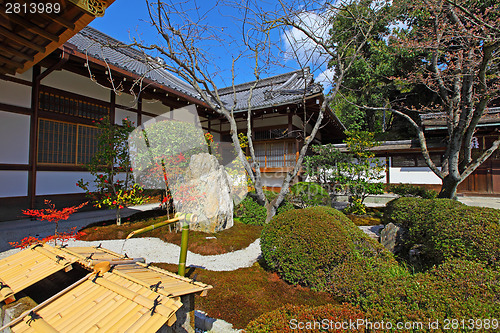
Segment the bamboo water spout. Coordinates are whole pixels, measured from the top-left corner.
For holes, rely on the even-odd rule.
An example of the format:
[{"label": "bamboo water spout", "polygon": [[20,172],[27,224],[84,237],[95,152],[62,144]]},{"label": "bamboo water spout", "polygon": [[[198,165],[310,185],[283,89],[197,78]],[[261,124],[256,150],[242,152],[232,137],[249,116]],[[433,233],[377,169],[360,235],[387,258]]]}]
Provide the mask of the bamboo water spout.
[{"label": "bamboo water spout", "polygon": [[168,220],[163,222],[159,223],[140,229],[131,232],[126,238],[126,240],[136,235],[144,233],[167,225],[178,222],[182,222],[181,244],[179,261],[178,270],[178,275],[184,276],[187,256],[188,241],[189,229],[189,222],[193,223],[197,222],[197,216],[193,214],[181,213],[176,213],[174,218]]}]

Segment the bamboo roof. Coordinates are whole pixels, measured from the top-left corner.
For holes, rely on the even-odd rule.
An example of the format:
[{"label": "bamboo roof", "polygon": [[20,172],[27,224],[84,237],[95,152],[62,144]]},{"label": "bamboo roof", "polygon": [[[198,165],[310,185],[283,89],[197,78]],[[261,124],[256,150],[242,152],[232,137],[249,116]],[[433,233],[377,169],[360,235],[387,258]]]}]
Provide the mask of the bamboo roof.
[{"label": "bamboo roof", "polygon": [[182,307],[180,296],[199,293],[203,296],[213,287],[141,262],[139,259],[130,258],[100,247],[52,247],[46,244],[40,244],[29,248],[0,261],[0,279],[3,283],[5,296],[10,297],[18,292],[57,271],[70,268],[74,263],[93,271],[86,276],[14,320],[7,325],[14,332],[36,332],[41,330],[47,332],[155,332],[166,324],[170,326],[176,321],[176,311]]},{"label": "bamboo roof", "polygon": [[0,302],[9,298],[33,284],[61,270],[70,270],[72,264],[76,262],[79,258],[67,254],[58,249],[45,245],[38,244],[8,257],[0,261],[0,281],[1,285],[0,294]]}]

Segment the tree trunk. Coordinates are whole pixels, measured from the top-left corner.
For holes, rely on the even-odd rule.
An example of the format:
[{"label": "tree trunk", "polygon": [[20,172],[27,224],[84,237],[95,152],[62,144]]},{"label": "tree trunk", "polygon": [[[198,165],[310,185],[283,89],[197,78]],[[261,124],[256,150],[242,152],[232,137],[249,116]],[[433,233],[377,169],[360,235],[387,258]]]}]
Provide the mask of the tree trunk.
[{"label": "tree trunk", "polygon": [[461,180],[454,177],[450,175],[448,175],[443,178],[441,190],[438,196],[438,198],[446,198],[450,199],[457,200],[457,188],[461,181]]},{"label": "tree trunk", "polygon": [[273,201],[265,205],[267,213],[266,220],[266,224],[270,222],[270,221],[276,214],[277,209],[275,208],[273,203],[275,202],[274,199]]}]

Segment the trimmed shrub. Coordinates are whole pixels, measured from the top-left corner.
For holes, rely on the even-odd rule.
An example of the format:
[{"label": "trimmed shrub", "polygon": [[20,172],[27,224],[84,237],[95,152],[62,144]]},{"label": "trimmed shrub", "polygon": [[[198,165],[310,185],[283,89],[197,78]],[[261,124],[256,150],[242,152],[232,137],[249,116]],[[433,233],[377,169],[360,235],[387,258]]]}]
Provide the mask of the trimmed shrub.
[{"label": "trimmed shrub", "polygon": [[399,195],[403,197],[418,197],[426,199],[433,199],[437,197],[438,193],[434,190],[430,190],[410,184],[396,184],[390,186],[389,191],[395,194]]},{"label": "trimmed shrub", "polygon": [[500,210],[489,208],[467,206],[455,201],[446,199],[436,199],[400,198],[389,203],[386,209],[385,220],[401,225],[408,229],[408,239],[404,245],[407,250],[418,244],[422,244],[420,262],[423,268],[428,268],[441,263],[448,259],[455,258],[474,260],[496,267],[500,267]]},{"label": "trimmed shrub", "polygon": [[392,256],[379,244],[373,241],[354,225],[344,214],[330,207],[314,207],[289,211],[275,216],[263,230],[261,237],[261,247],[264,260],[271,270],[276,271],[286,282],[307,286],[317,290],[327,290],[332,278],[333,268],[340,264],[350,256],[361,256],[372,257],[379,256],[389,260]]},{"label": "trimmed shrub", "polygon": [[340,325],[344,322],[354,321],[365,318],[364,314],[360,309],[349,304],[335,305],[329,304],[317,307],[297,306],[289,304],[280,308],[262,315],[249,323],[245,330],[248,333],[258,333],[279,332],[288,333],[300,331],[301,332],[317,332],[322,330],[340,332],[364,332],[364,329],[357,330],[343,329],[339,326],[335,327],[335,323],[340,323]]},{"label": "trimmed shrub", "polygon": [[[334,273],[335,283],[332,287],[332,293],[343,301],[349,301],[361,307],[369,320],[390,322],[394,325],[398,322],[420,322],[427,323],[439,320],[439,328],[443,330],[444,319],[462,319],[466,321],[471,318],[497,318],[500,313],[500,273],[495,270],[486,268],[483,264],[464,260],[452,260],[432,269],[428,272],[411,275],[403,268],[395,266],[388,266],[379,260],[366,260],[352,259],[338,266]],[[450,326],[449,330],[455,332],[461,330]],[[429,331],[428,326],[424,326],[420,331]]]},{"label": "trimmed shrub", "polygon": [[290,187],[289,200],[298,206],[302,208],[317,206],[322,206],[329,205],[330,201],[330,197],[328,193],[324,188],[317,184],[312,182],[299,182]]}]

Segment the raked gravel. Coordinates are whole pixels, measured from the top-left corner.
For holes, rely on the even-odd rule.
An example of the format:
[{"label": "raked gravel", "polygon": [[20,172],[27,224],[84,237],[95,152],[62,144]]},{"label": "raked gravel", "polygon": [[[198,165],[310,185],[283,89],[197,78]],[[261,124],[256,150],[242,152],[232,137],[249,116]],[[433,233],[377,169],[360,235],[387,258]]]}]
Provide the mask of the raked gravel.
[{"label": "raked gravel", "polygon": [[[120,254],[126,254],[132,258],[142,257],[148,262],[168,263],[177,264],[179,259],[180,247],[176,245],[165,242],[157,238],[134,238],[126,240],[81,241],[77,240],[70,240],[67,246],[84,247],[102,245],[100,246]],[[257,239],[246,248],[228,253],[217,255],[201,255],[188,251],[186,266],[192,266],[214,271],[230,271],[253,265],[258,259],[261,253],[260,246],[260,239]],[[18,248],[0,253],[0,259],[4,258],[19,251]]]}]

